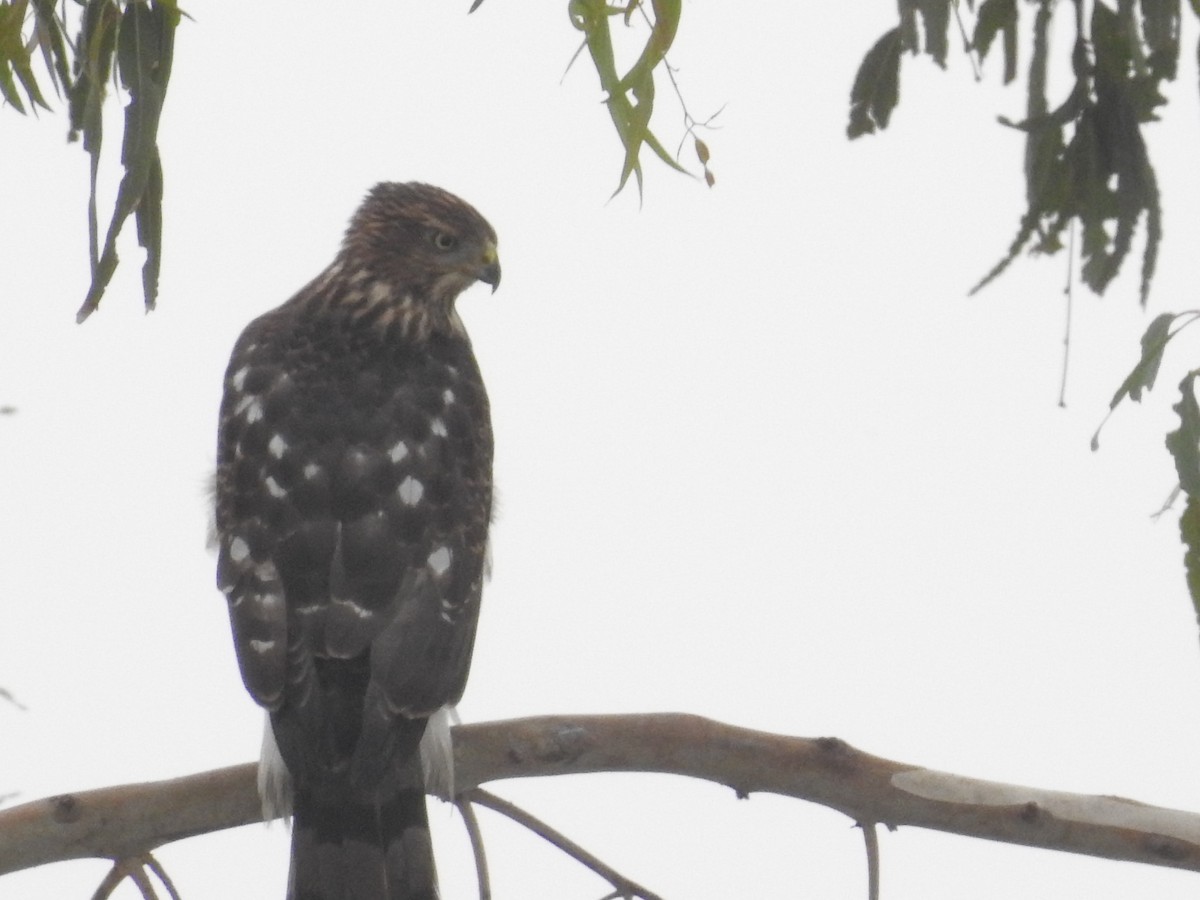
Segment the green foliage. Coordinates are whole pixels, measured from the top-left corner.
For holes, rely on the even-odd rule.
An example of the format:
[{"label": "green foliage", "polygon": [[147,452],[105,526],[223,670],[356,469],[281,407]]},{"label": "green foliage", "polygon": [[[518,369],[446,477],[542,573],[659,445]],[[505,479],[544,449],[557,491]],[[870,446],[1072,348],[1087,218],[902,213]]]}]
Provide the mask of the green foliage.
[{"label": "green foliage", "polygon": [[[0,0],[0,99],[23,114],[27,104],[48,109],[33,68],[34,53],[39,50],[47,77],[59,97],[66,97],[72,141],[81,138],[90,163],[90,192],[88,206],[91,283],[76,318],[82,323],[97,308],[119,264],[116,243],[127,220],[133,215],[140,245],[147,251],[143,271],[144,304],[149,311],[156,303],[162,256],[163,168],[156,140],[173,59],[174,33],[183,14],[175,0],[62,0]],[[682,0],[628,0],[621,6],[611,6],[604,0],[568,0],[571,23],[584,34],[584,42],[606,95],[605,102],[624,151],[617,193],[635,176],[641,194],[643,181],[641,150],[647,148],[671,168],[686,172],[650,129],[656,90],[655,75],[665,73],[679,94],[665,56],[673,44],[681,17]],[[103,110],[114,71],[127,98],[121,154],[123,176],[102,242],[97,210],[97,186],[103,143]],[[620,15],[629,27],[635,14],[648,26],[648,36],[635,62],[621,75],[613,45],[611,21]],[[690,134],[708,186],[715,184],[707,146],[694,132],[712,121],[696,122],[684,107],[685,138]],[[68,14],[78,19],[76,39],[71,40]],[[468,12],[475,12],[483,0],[473,0]]]},{"label": "green foliage", "polygon": [[[84,34],[94,22],[94,32],[86,47],[97,46],[97,56],[88,55],[84,65],[85,76],[94,64],[97,77],[80,78],[81,90],[72,93],[71,129],[83,132],[85,149],[91,157],[91,191],[89,229],[91,240],[92,284],[76,318],[80,323],[96,309],[117,266],[116,240],[129,215],[134,214],[139,244],[147,251],[143,271],[143,297],[147,310],[155,307],[161,259],[163,172],[157,144],[157,133],[173,57],[173,36],[181,14],[173,2],[129,3],[119,17],[113,0],[101,0],[88,8],[97,10],[95,17],[85,17]],[[121,84],[128,94],[121,157],[124,172],[102,250],[98,249],[95,210],[96,179],[102,140],[101,117],[103,87],[112,64],[114,42],[116,63]]]},{"label": "green foliage", "polygon": [[[27,48],[23,36],[24,25],[28,12],[28,0],[0,1],[0,94],[4,101],[22,113],[26,111],[21,99],[22,89],[30,104],[49,109],[38,87],[31,65],[32,47]],[[19,81],[21,91],[17,86]]]},{"label": "green foliage", "polygon": [[1016,0],[986,0],[980,7],[972,40],[972,45],[978,54],[981,63],[985,60],[997,34],[1002,34],[1004,55],[1004,81],[1007,85],[1017,77],[1017,34],[1018,14]]},{"label": "green foliage", "polygon": [[[609,6],[605,0],[569,0],[569,12],[572,24],[584,34],[584,41],[606,95],[605,102],[624,150],[624,158],[618,186],[614,194],[623,189],[631,174],[635,175],[640,195],[643,183],[640,155],[643,146],[647,147],[666,164],[679,171],[685,171],[664,148],[649,128],[655,100],[655,72],[663,63],[678,29],[682,0],[651,0],[652,17],[646,13],[644,2],[631,0],[623,7]],[[621,15],[627,27],[636,9],[650,24],[650,34],[638,59],[623,76],[618,73],[609,21]]]},{"label": "green foliage", "polygon": [[1185,577],[1189,592],[1198,620],[1200,620],[1200,500],[1189,494],[1179,523],[1181,539],[1185,547],[1184,561],[1185,567]]},{"label": "green foliage", "polygon": [[[1099,433],[1111,414],[1126,397],[1140,403],[1143,393],[1153,389],[1167,344],[1187,326],[1200,319],[1200,311],[1193,310],[1180,313],[1162,313],[1152,321],[1141,338],[1141,356],[1138,362],[1126,377],[1110,401],[1109,412],[1093,436],[1091,444],[1093,451],[1099,448]],[[1182,324],[1172,330],[1172,326],[1182,320]]]},{"label": "green foliage", "polygon": [[1180,532],[1184,548],[1185,578],[1194,607],[1200,615],[1200,407],[1195,396],[1195,379],[1200,372],[1192,371],[1185,376],[1180,385],[1181,400],[1173,407],[1180,419],[1180,427],[1166,436],[1166,444],[1174,459],[1181,486],[1186,496],[1185,507],[1180,520]]},{"label": "green foliage", "polygon": [[[1080,227],[1081,280],[1098,295],[1104,292],[1128,257],[1140,222],[1146,222],[1140,294],[1143,305],[1147,301],[1163,231],[1158,186],[1141,129],[1165,102],[1161,86],[1177,75],[1181,0],[1119,0],[1116,10],[1097,0],[1085,22],[1081,2],[1074,3],[1076,39],[1070,62],[1074,85],[1065,102],[1051,111],[1046,95],[1050,27],[1054,0],[1036,0],[1038,11],[1033,24],[1033,49],[1028,78],[1027,118],[1019,123],[1003,122],[1026,133],[1025,169],[1027,208],[1007,252],[973,290],[977,291],[1000,275],[1022,251],[1053,254],[1064,247],[1063,235],[1074,222]],[[885,127],[899,99],[899,49],[930,56],[939,66],[945,67],[950,13],[960,13],[955,0],[899,0],[900,24],[882,37],[866,54],[852,87],[848,133],[852,139]],[[1017,0],[987,0],[979,6],[969,50],[983,62],[998,36],[1003,40],[1005,83],[1016,78],[1018,10]]]},{"label": "green foliage", "polygon": [[1200,498],[1200,408],[1195,393],[1195,381],[1200,372],[1195,370],[1186,375],[1180,383],[1180,401],[1172,407],[1180,418],[1180,427],[1166,436],[1166,445],[1174,460],[1181,488],[1192,498]]},{"label": "green foliage", "polygon": [[[1029,0],[1037,9],[1032,21],[1025,120],[1000,122],[1025,133],[1024,171],[1027,207],[1007,252],[974,289],[974,293],[1003,273],[1022,251],[1053,254],[1064,248],[1068,228],[1077,229],[1081,280],[1094,292],[1101,295],[1116,277],[1132,249],[1137,230],[1144,221],[1146,234],[1141,263],[1140,302],[1146,305],[1163,230],[1159,191],[1143,132],[1165,104],[1164,84],[1177,78],[1182,0],[1099,0],[1056,4],[1054,0]],[[851,89],[848,134],[851,139],[886,128],[898,103],[901,51],[928,56],[945,68],[951,14],[962,15],[958,0],[898,0],[899,21],[866,53]],[[1181,426],[1166,438],[1186,501],[1180,524],[1189,592],[1200,616],[1200,408],[1194,391],[1199,368],[1183,379],[1176,409]],[[1095,450],[1104,424],[1125,398],[1138,402],[1154,386],[1168,343],[1200,316],[1200,310],[1159,314],[1143,333],[1139,359],[1113,395],[1106,415],[1091,440]],[[983,0],[976,13],[974,1],[964,4],[976,17],[968,51],[982,64],[999,38],[1003,47],[1005,84],[1017,75],[1019,8],[1018,0]],[[1074,11],[1075,40],[1068,61],[1072,84],[1065,99],[1053,109],[1047,96],[1051,62],[1050,28],[1056,7]],[[1200,0],[1190,0],[1191,11],[1200,18]]]},{"label": "green foliage", "polygon": [[950,20],[950,0],[899,0],[900,32],[902,49],[914,53],[919,52],[921,44],[916,23],[916,13],[920,13],[923,26],[924,50],[940,67],[945,68],[948,52],[948,32]]},{"label": "green foliage", "polygon": [[[157,145],[157,133],[173,56],[173,36],[181,16],[176,0],[79,0],[78,33],[73,42],[68,37],[67,3],[60,14],[53,0],[14,0],[0,3],[0,92],[7,103],[24,113],[16,78],[30,103],[47,108],[32,68],[33,51],[40,51],[45,71],[57,95],[66,96],[71,140],[80,138],[89,157],[91,181],[88,207],[91,272],[91,284],[76,320],[83,321],[98,305],[119,263],[115,243],[130,214],[134,216],[140,245],[147,250],[142,282],[146,308],[155,307],[161,258],[163,173]],[[99,240],[97,185],[103,140],[103,108],[115,66],[120,85],[129,98],[125,111],[121,159],[124,172],[102,247]]]},{"label": "green foliage", "polygon": [[868,52],[857,73],[851,93],[850,120],[847,129],[848,138],[853,139],[887,127],[891,114],[899,100],[899,76],[901,43],[901,28],[897,26],[884,34]]}]

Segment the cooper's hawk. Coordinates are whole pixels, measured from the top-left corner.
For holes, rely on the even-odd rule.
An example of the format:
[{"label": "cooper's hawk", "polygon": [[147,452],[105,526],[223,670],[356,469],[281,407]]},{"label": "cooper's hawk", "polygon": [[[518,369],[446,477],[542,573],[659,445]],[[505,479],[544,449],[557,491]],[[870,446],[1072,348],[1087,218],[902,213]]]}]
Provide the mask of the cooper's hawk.
[{"label": "cooper's hawk", "polygon": [[[500,282],[495,232],[476,210],[458,198],[430,185],[387,183],[375,186],[354,215],[335,261],[288,302],[250,323],[236,343],[226,375],[220,417],[216,495],[219,587],[226,593],[241,676],[252,697],[270,712],[263,767],[274,739],[294,788],[292,855],[288,897],[294,900],[413,900],[437,897],[418,747],[430,715],[460,698],[466,682],[477,624],[492,500],[492,434],[487,396],[454,300],[470,284]],[[279,774],[260,770],[260,785]]]}]

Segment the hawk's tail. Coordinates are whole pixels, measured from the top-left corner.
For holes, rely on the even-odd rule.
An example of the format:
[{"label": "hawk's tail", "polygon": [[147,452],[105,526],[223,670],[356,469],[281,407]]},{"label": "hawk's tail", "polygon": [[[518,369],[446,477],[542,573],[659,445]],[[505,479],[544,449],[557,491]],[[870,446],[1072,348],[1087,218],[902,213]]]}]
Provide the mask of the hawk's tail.
[{"label": "hawk's tail", "polygon": [[402,790],[384,804],[327,803],[299,790],[294,799],[292,850],[287,900],[437,900],[438,895],[424,792],[416,790]]}]

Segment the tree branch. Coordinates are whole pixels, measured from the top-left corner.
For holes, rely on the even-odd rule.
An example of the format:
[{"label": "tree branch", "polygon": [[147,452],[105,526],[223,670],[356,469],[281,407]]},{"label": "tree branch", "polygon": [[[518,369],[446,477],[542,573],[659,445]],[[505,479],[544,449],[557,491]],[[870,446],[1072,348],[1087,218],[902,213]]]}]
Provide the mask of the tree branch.
[{"label": "tree branch", "polygon": [[[1200,815],[1145,805],[1128,799],[1041,790],[966,778],[867,755],[836,738],[803,739],[738,728],[688,714],[552,716],[458,726],[453,730],[457,788],[463,792],[487,782],[511,778],[619,771],[656,772],[689,776],[728,785],[740,796],[763,791],[803,799],[839,810],[856,822],[917,826],[981,838],[1095,856],[1200,871]],[[43,799],[0,812],[0,874],[60,860],[85,857],[119,859],[144,853],[173,840],[262,820],[252,763],[167,781],[121,786]]]},{"label": "tree branch", "polygon": [[511,803],[478,788],[472,788],[463,793],[463,798],[469,802],[484,806],[511,819],[529,830],[608,881],[613,891],[608,897],[630,900],[662,900],[662,898],[622,875],[590,852],[555,829]]}]

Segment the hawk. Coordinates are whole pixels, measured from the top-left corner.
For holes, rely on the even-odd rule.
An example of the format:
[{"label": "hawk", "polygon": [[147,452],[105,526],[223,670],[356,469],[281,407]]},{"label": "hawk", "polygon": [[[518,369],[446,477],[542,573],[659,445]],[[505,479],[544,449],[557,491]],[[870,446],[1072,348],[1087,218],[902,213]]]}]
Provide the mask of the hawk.
[{"label": "hawk", "polygon": [[454,304],[459,294],[478,280],[497,288],[501,276],[495,231],[473,207],[446,191],[421,183],[382,183],[373,188],[352,218],[339,253],[328,267],[290,300],[253,321],[236,342],[224,381],[219,427],[215,503],[218,585],[226,596],[240,673],[250,695],[269,712],[259,779],[265,807],[286,812],[288,798],[269,797],[273,783],[289,788],[294,821],[288,900],[430,900],[437,897],[419,748],[431,716],[458,701],[465,687],[476,632],[491,513],[493,443],[488,400],[470,342]]}]

